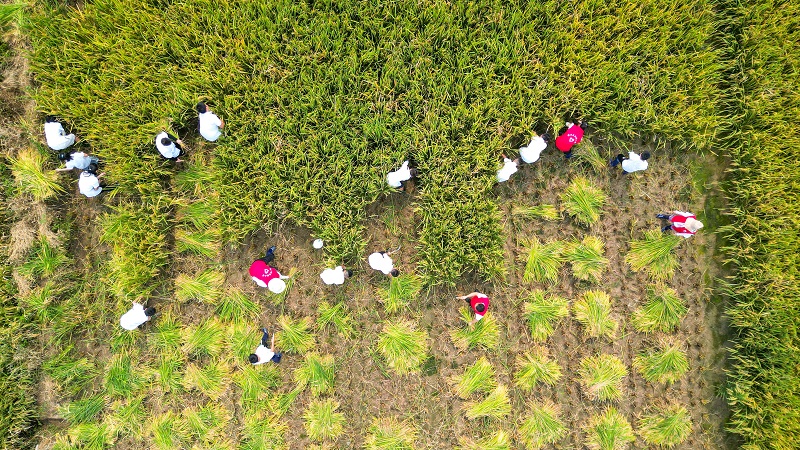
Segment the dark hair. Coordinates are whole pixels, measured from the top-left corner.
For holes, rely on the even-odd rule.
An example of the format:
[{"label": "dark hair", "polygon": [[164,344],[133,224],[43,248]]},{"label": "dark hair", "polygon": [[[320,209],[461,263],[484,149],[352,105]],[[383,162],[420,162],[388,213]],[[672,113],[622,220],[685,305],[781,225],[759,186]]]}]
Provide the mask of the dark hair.
[{"label": "dark hair", "polygon": [[349,269],[347,271],[346,269],[347,276],[348,278],[353,276],[353,271]]},{"label": "dark hair", "polygon": [[45,118],[45,123],[50,123],[57,122],[57,120],[55,116],[51,115],[46,115]]},{"label": "dark hair", "polygon": [[546,132],[542,134],[541,137],[546,143],[548,143],[550,142],[552,138],[550,134]]},{"label": "dark hair", "polygon": [[71,155],[69,153],[65,152],[62,152],[58,154],[58,159],[61,161],[67,161],[71,159]]},{"label": "dark hair", "polygon": [[90,163],[88,167],[84,170],[87,172],[93,175],[97,175],[96,174],[98,167],[96,163]]},{"label": "dark hair", "polygon": [[199,102],[196,106],[196,108],[197,112],[201,114],[207,112],[207,107],[206,103],[202,102]]},{"label": "dark hair", "polygon": [[165,146],[168,146],[172,144],[172,141],[167,137],[165,137],[160,140],[161,144]]},{"label": "dark hair", "polygon": [[476,304],[475,308],[477,312],[484,312],[486,308],[484,303],[479,303],[477,304]]},{"label": "dark hair", "polygon": [[580,128],[584,130],[588,127],[588,122],[584,120],[583,119],[580,123]]},{"label": "dark hair", "polygon": [[248,361],[252,364],[254,364],[258,362],[259,360],[258,356],[255,354],[250,354],[248,358]]},{"label": "dark hair", "polygon": [[153,307],[149,307],[144,310],[144,314],[148,317],[152,317],[156,313],[156,309]]},{"label": "dark hair", "polygon": [[642,160],[646,160],[650,158],[650,156],[651,156],[649,152],[646,151],[641,154],[641,158]]},{"label": "dark hair", "polygon": [[391,276],[396,277],[400,274],[399,270],[395,268],[390,273]]},{"label": "dark hair", "polygon": [[411,177],[416,177],[418,172],[416,168],[413,168],[409,170]]}]

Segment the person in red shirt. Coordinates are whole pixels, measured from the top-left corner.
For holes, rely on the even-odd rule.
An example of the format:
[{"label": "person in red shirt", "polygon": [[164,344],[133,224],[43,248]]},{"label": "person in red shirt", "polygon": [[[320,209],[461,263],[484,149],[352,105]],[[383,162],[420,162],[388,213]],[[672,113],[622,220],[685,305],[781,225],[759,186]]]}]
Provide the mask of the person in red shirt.
[{"label": "person in red shirt", "polygon": [[249,273],[254,281],[261,287],[267,288],[274,293],[281,293],[286,287],[284,280],[290,277],[281,275],[278,269],[268,264],[274,260],[274,252],[277,247],[273,246],[267,250],[265,257],[254,261],[249,268]]},{"label": "person in red shirt", "polygon": [[485,294],[478,292],[473,292],[464,296],[456,296],[457,299],[465,300],[468,303],[475,314],[475,318],[469,324],[473,325],[483,318],[487,311],[491,300]]},{"label": "person in red shirt", "polygon": [[662,227],[662,233],[671,230],[678,236],[688,238],[696,234],[696,232],[704,226],[701,222],[697,220],[695,215],[689,212],[675,210],[673,214],[657,214],[656,217],[660,219],[668,219],[672,224]]},{"label": "person in red shirt", "polygon": [[560,130],[555,142],[556,147],[562,152],[563,152],[566,159],[572,158],[572,150],[573,146],[581,142],[584,136],[584,132],[588,125],[584,120],[578,125],[571,122],[566,122],[565,127]]}]

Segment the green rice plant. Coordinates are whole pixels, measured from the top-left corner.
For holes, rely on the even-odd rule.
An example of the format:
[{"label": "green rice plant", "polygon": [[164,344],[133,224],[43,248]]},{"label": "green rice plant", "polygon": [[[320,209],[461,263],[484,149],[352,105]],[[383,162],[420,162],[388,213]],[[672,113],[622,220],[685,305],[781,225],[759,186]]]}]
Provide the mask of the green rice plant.
[{"label": "green rice plant", "polygon": [[229,362],[238,365],[246,361],[260,343],[260,339],[262,335],[261,330],[257,330],[252,323],[232,323],[228,325],[225,334],[229,349],[225,357]]},{"label": "green rice plant", "polygon": [[144,423],[145,417],[145,410],[142,401],[144,400],[141,396],[122,400],[117,400],[111,403],[108,408],[108,412],[104,415],[103,422],[111,436],[118,438],[124,436],[139,440],[143,439],[142,423]]},{"label": "green rice plant", "polygon": [[301,387],[296,387],[288,393],[280,394],[278,397],[276,403],[274,407],[273,412],[277,417],[281,417],[288,412],[289,409],[297,397],[303,390]]},{"label": "green rice plant", "polygon": [[212,438],[218,433],[225,431],[222,428],[229,422],[231,414],[221,405],[214,403],[209,403],[198,407],[183,411],[183,414],[187,435],[196,440],[201,440],[207,443]]},{"label": "green rice plant", "polygon": [[20,150],[16,158],[9,158],[11,162],[11,172],[14,178],[15,184],[19,191],[31,195],[37,201],[43,201],[65,192],[64,188],[59,184],[58,175],[55,171],[45,170],[45,158],[42,152],[29,148]]},{"label": "green rice plant", "polygon": [[515,205],[512,209],[512,215],[515,217],[521,217],[527,219],[536,219],[536,218],[549,221],[556,221],[562,218],[558,210],[554,205],[544,204],[535,206],[531,206]]},{"label": "green rice plant", "polygon": [[649,333],[654,331],[671,332],[676,330],[680,324],[688,309],[685,303],[674,290],[662,284],[647,287],[647,302],[633,313],[632,322],[637,331]]},{"label": "green rice plant", "polygon": [[184,360],[180,354],[170,353],[165,353],[160,355],[155,370],[156,380],[161,389],[166,392],[180,392],[182,388],[182,370],[184,367]]},{"label": "green rice plant", "polygon": [[[204,161],[200,161],[199,158],[194,158],[193,163],[182,169],[175,175],[174,180],[176,187],[188,195],[202,197],[204,193],[204,189],[209,186],[213,185],[215,173]],[[194,202],[197,203],[204,203],[202,202]]]},{"label": "green rice plant", "polygon": [[582,177],[577,177],[572,180],[570,185],[559,195],[562,203],[562,209],[572,216],[579,223],[585,225],[591,225],[595,223],[599,220],[602,208],[606,201],[606,196],[603,192],[587,179]]},{"label": "green rice plant", "polygon": [[427,357],[428,347],[428,333],[421,330],[417,331],[415,326],[412,322],[400,319],[394,321],[390,320],[385,322],[382,332],[378,340],[378,349],[385,359],[388,366],[397,373],[401,375],[418,372]]},{"label": "green rice plant", "polygon": [[560,367],[556,362],[549,358],[546,348],[536,346],[523,356],[518,356],[516,362],[518,370],[515,376],[515,382],[523,391],[530,391],[539,382],[552,386],[560,379],[562,375]]},{"label": "green rice plant", "polygon": [[333,392],[334,388],[334,377],[335,363],[333,355],[327,355],[321,356],[315,353],[306,353],[303,364],[294,371],[294,379],[299,388],[309,387],[314,397]]},{"label": "green rice plant", "polygon": [[184,252],[199,255],[208,258],[214,258],[219,252],[219,240],[220,238],[219,231],[215,229],[189,230],[178,228],[175,233],[175,244],[178,252]]},{"label": "green rice plant", "polygon": [[181,326],[168,311],[159,315],[158,320],[155,321],[155,331],[149,337],[154,347],[164,352],[171,353],[181,347],[182,340],[181,331]]},{"label": "green rice plant", "polygon": [[460,308],[461,319],[466,326],[450,331],[450,336],[453,343],[458,349],[465,350],[477,347],[483,347],[489,349],[495,348],[499,342],[499,326],[491,311],[486,312],[482,319],[477,322],[473,325],[469,325],[472,320],[471,310],[468,308]]},{"label": "green rice plant", "polygon": [[567,248],[565,254],[572,267],[573,276],[579,280],[587,281],[591,283],[599,283],[604,272],[608,264],[608,260],[603,256],[605,252],[605,243],[600,239],[593,236],[587,236],[580,242],[572,242]]},{"label": "green rice plant", "polygon": [[493,367],[485,357],[481,357],[472,365],[467,368],[463,374],[451,377],[450,380],[453,386],[453,390],[456,395],[464,400],[476,392],[488,392],[493,390],[496,386],[495,375]]},{"label": "green rice plant", "polygon": [[229,369],[224,363],[218,362],[213,363],[208,363],[201,366],[194,364],[189,364],[186,369],[182,383],[186,390],[196,390],[213,400],[217,400],[226,390],[229,373]]},{"label": "green rice plant", "polygon": [[177,299],[182,303],[192,300],[196,300],[202,303],[216,305],[222,295],[222,285],[224,281],[224,274],[215,270],[210,269],[202,272],[194,277],[190,277],[184,274],[179,274],[175,281],[176,288],[175,293]]},{"label": "green rice plant", "polygon": [[183,330],[183,342],[182,351],[191,357],[196,358],[207,356],[216,357],[222,351],[224,343],[224,327],[214,319],[206,321],[197,327],[188,327]]},{"label": "green rice plant", "polygon": [[288,297],[292,291],[292,289],[299,273],[299,271],[293,267],[289,269],[288,274],[286,274],[289,278],[285,280],[286,288],[282,293],[278,294],[272,294],[270,293],[269,297],[273,305],[279,305],[283,303]]},{"label": "green rice plant", "polygon": [[244,292],[237,288],[228,288],[225,292],[216,308],[217,314],[222,320],[235,323],[254,323],[261,313],[261,309],[258,303],[249,298]]},{"label": "green rice plant", "polygon": [[585,335],[592,337],[604,337],[613,338],[616,333],[618,326],[617,321],[611,317],[611,299],[605,292],[593,290],[585,292],[581,298],[573,304],[573,310],[576,318],[585,328]]},{"label": "green rice plant", "polygon": [[643,270],[647,272],[650,277],[657,280],[667,280],[671,278],[678,266],[678,262],[672,251],[681,243],[682,238],[671,234],[665,234],[658,230],[652,230],[645,232],[643,240],[635,240],[631,242],[629,251],[625,258],[626,263],[630,265],[633,271],[638,272]]},{"label": "green rice plant", "polygon": [[105,399],[101,396],[92,396],[76,401],[70,403],[64,407],[60,408],[62,416],[72,425],[93,422],[102,411],[106,405]]},{"label": "green rice plant", "polygon": [[365,440],[364,448],[367,450],[414,450],[417,431],[412,425],[405,421],[401,422],[394,418],[385,418],[381,419],[375,418],[368,429],[368,434]]},{"label": "green rice plant", "polygon": [[551,402],[529,404],[529,414],[519,427],[518,430],[521,439],[529,449],[536,450],[540,449],[547,445],[555,444],[563,438],[567,432],[567,428],[560,418],[560,412],[557,406]]},{"label": "green rice plant", "polygon": [[381,289],[381,295],[387,314],[394,314],[416,298],[422,287],[422,279],[413,273],[405,273],[395,277],[391,277],[389,281],[389,290]]},{"label": "green rice plant", "polygon": [[285,439],[288,429],[287,425],[274,419],[266,419],[257,416],[251,419],[246,418],[242,433],[243,441],[238,448],[242,450],[285,449]]},{"label": "green rice plant", "polygon": [[[195,201],[182,205],[177,209],[176,216],[179,223],[192,227],[197,230],[202,230],[209,229],[213,224],[216,212],[215,203],[211,201]],[[187,171],[181,171],[180,174],[184,174]],[[217,230],[215,233],[219,233]]]},{"label": "green rice plant", "polygon": [[483,418],[500,419],[508,415],[511,411],[511,406],[508,395],[507,388],[502,385],[498,385],[485,399],[478,401],[468,402],[464,404],[463,408],[466,412],[466,417],[469,419]]},{"label": "green rice plant", "polygon": [[609,161],[605,156],[601,154],[597,146],[592,143],[590,139],[584,139],[573,148],[573,156],[577,161],[586,165],[592,169],[596,173],[608,172]]},{"label": "green rice plant", "polygon": [[644,353],[634,358],[633,365],[647,381],[671,384],[683,377],[689,368],[689,364],[686,354],[678,344],[665,340],[661,342],[659,350]]},{"label": "green rice plant", "polygon": [[134,373],[131,362],[131,357],[126,354],[118,354],[111,358],[106,367],[106,371],[104,379],[104,386],[106,394],[111,397],[128,397],[137,389],[142,381],[138,375]]},{"label": "green rice plant", "polygon": [[52,378],[56,385],[58,391],[68,396],[75,396],[86,387],[94,378],[98,374],[98,370],[95,364],[90,360],[86,358],[75,358],[73,355],[74,346],[70,345],[62,350],[56,355],[51,358],[46,360],[42,365],[42,371]]},{"label": "green rice plant", "polygon": [[313,400],[304,415],[304,426],[309,438],[313,441],[334,440],[344,431],[343,427],[345,419],[343,414],[336,412],[339,407],[339,403],[331,399],[324,400]]},{"label": "green rice plant", "polygon": [[239,388],[241,392],[241,402],[246,408],[257,404],[259,400],[263,399],[274,389],[279,386],[282,380],[279,370],[275,365],[267,364],[256,366],[248,364],[233,373],[233,380]]},{"label": "green rice plant", "polygon": [[615,356],[607,354],[602,354],[597,356],[587,357],[582,360],[579,375],[586,390],[585,392],[588,398],[595,401],[617,400],[622,396],[621,387],[622,380],[628,375],[626,367],[620,359]]},{"label": "green rice plant", "polygon": [[339,334],[347,339],[351,338],[355,333],[354,327],[352,323],[352,318],[347,311],[347,306],[344,302],[340,302],[333,306],[326,301],[321,301],[317,309],[318,316],[316,322],[318,328],[322,329],[329,324],[333,324]]},{"label": "green rice plant", "polygon": [[638,433],[648,444],[671,448],[686,441],[691,433],[692,427],[692,423],[691,416],[684,406],[677,404],[673,404],[666,407],[659,408],[641,417],[638,422]]},{"label": "green rice plant", "polygon": [[67,431],[74,449],[89,450],[102,450],[107,448],[111,443],[108,429],[103,423],[82,423],[71,427]]},{"label": "green rice plant", "polygon": [[170,449],[181,448],[186,434],[185,425],[171,410],[164,413],[151,419],[149,429],[152,436],[152,441],[156,449],[161,450],[166,450]]},{"label": "green rice plant", "polygon": [[551,284],[557,282],[559,270],[564,265],[563,253],[565,249],[565,243],[562,241],[554,241],[544,245],[540,243],[541,242],[535,237],[528,242],[526,247],[527,251],[525,271],[523,277],[524,281],[529,282],[537,282],[542,283],[547,282]]},{"label": "green rice plant", "polygon": [[43,324],[52,320],[58,316],[60,312],[59,306],[56,302],[56,290],[53,282],[47,281],[44,285],[34,289],[27,295],[20,298],[20,305],[27,312],[35,317],[36,321]]},{"label": "green rice plant", "polygon": [[629,422],[614,407],[608,407],[603,413],[593,416],[585,428],[586,437],[585,444],[590,450],[623,450],[627,448],[629,443],[635,440],[632,428]]},{"label": "green rice plant", "polygon": [[459,449],[464,450],[510,450],[510,438],[508,433],[503,430],[499,430],[491,435],[483,438],[476,442],[468,442],[470,441],[463,442]]},{"label": "green rice plant", "polygon": [[310,331],[312,323],[310,318],[304,317],[296,321],[287,316],[283,315],[278,318],[278,323],[282,331],[276,335],[276,346],[278,346],[278,350],[283,350],[295,353],[306,353],[316,346],[314,335]]},{"label": "green rice plant", "polygon": [[21,274],[31,277],[37,276],[50,277],[56,274],[59,268],[69,263],[70,259],[63,250],[50,244],[43,235],[39,240],[36,250],[32,253],[27,262],[20,266],[19,270]]},{"label": "green rice plant", "polygon": [[549,294],[546,298],[544,292],[540,290],[534,290],[526,297],[523,305],[524,311],[524,316],[528,324],[532,339],[536,342],[543,342],[553,333],[555,322],[569,314],[567,300],[561,297]]}]

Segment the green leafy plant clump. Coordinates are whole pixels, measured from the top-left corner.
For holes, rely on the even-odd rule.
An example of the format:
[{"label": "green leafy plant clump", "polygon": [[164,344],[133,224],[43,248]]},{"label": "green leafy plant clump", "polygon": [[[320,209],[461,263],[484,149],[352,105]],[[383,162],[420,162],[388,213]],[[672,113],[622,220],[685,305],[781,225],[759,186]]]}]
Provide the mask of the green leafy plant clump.
[{"label": "green leafy plant clump", "polygon": [[690,414],[684,406],[677,404],[673,404],[666,407],[655,409],[650,413],[642,416],[637,423],[638,427],[638,434],[649,444],[670,448],[680,444],[686,441],[692,429],[692,422]]},{"label": "green leafy plant clump", "polygon": [[369,428],[364,447],[368,450],[414,450],[417,431],[411,424],[405,421],[399,421],[393,418],[375,418]]},{"label": "green leafy plant clump", "polygon": [[603,412],[592,417],[586,426],[585,431],[587,435],[585,443],[588,448],[592,450],[625,450],[631,442],[635,441],[635,437],[631,426],[627,419],[614,408],[610,407]]},{"label": "green leafy plant clump", "polygon": [[487,418],[494,419],[500,419],[508,415],[511,411],[511,405],[508,395],[508,391],[506,387],[502,385],[498,385],[495,389],[486,396],[483,400],[470,402],[465,403],[463,407],[466,412],[467,419]]},{"label": "green leafy plant clump", "polygon": [[682,239],[672,234],[665,234],[658,230],[651,230],[644,233],[643,240],[636,240],[632,241],[630,250],[626,256],[625,260],[635,272],[644,271],[654,279],[663,281],[671,278],[674,274],[675,270],[678,266],[678,262],[672,251],[681,243]]},{"label": "green leafy plant clump", "polygon": [[689,363],[685,351],[678,345],[668,341],[663,341],[659,350],[645,353],[634,358],[633,365],[642,375],[647,381],[671,384],[679,380],[689,370]]},{"label": "green leafy plant clump", "polygon": [[523,279],[527,282],[535,281],[541,283],[547,282],[551,284],[555,283],[558,278],[558,273],[564,262],[563,255],[567,243],[560,241],[554,241],[543,245],[537,238],[532,238],[527,245],[527,254],[525,257],[525,268]]},{"label": "green leafy plant clump", "polygon": [[485,357],[481,357],[472,365],[467,368],[462,375],[455,376],[450,380],[453,385],[453,391],[459,398],[466,399],[476,392],[487,392],[492,390],[496,387],[495,374],[493,367]]},{"label": "green leafy plant clump", "polygon": [[523,307],[525,320],[526,318],[532,339],[536,342],[543,342],[553,333],[556,322],[560,319],[569,315],[567,300],[561,297],[553,295],[545,295],[544,291],[538,290],[534,290],[527,296]]},{"label": "green leafy plant clump", "polygon": [[332,440],[341,435],[344,430],[345,417],[342,413],[336,412],[339,407],[339,403],[331,399],[324,400],[314,400],[309,406],[304,416],[305,421],[304,426],[309,437],[313,441]]},{"label": "green leafy plant clump", "polygon": [[395,277],[390,278],[388,290],[382,290],[382,296],[384,300],[384,306],[387,313],[392,314],[397,312],[416,297],[422,288],[422,278],[410,273],[405,273]]},{"label": "green leafy plant clump", "polygon": [[302,365],[294,371],[294,379],[298,386],[303,388],[309,386],[313,395],[318,396],[323,394],[332,393],[334,388],[334,371],[335,367],[334,358],[332,355],[321,356],[315,353],[307,353]]},{"label": "green leafy plant clump", "polygon": [[605,245],[602,240],[594,236],[588,236],[579,242],[571,242],[565,253],[566,259],[571,263],[573,275],[576,279],[598,284],[608,264],[608,259],[604,257],[605,249]]},{"label": "green leafy plant clump", "polygon": [[675,331],[688,310],[685,303],[674,290],[662,284],[647,287],[647,300],[643,306],[635,311],[632,319],[632,323],[636,329],[641,332],[652,332],[657,331],[668,332]]},{"label": "green leafy plant clump", "polygon": [[562,374],[560,366],[548,356],[547,350],[542,347],[535,347],[524,355],[518,357],[516,363],[518,370],[515,376],[515,381],[518,386],[524,390],[529,391],[539,382],[552,386],[561,378]]},{"label": "green leafy plant clump", "polygon": [[483,347],[489,349],[493,349],[498,345],[500,331],[498,323],[491,311],[487,311],[481,320],[472,325],[469,324],[473,320],[470,308],[461,308],[460,313],[462,322],[466,325],[450,331],[450,336],[454,345],[461,350],[465,350],[477,347]]},{"label": "green leafy plant clump", "polygon": [[622,396],[621,385],[622,380],[627,376],[628,372],[625,366],[619,358],[615,356],[606,354],[584,358],[581,363],[579,374],[587,396],[591,399],[596,401],[617,400]]},{"label": "green leafy plant clump", "polygon": [[584,325],[586,335],[592,337],[603,337],[612,338],[616,333],[618,327],[618,323],[612,316],[611,299],[605,292],[592,290],[585,292],[581,298],[574,303],[573,310],[577,321]]},{"label": "green leafy plant clump", "polygon": [[578,222],[583,225],[591,225],[595,223],[599,220],[601,214],[601,210],[606,201],[607,197],[602,191],[586,178],[580,177],[576,177],[560,196],[562,203],[562,208]]},{"label": "green leafy plant clump", "polygon": [[417,330],[415,325],[411,321],[401,320],[397,321],[387,321],[383,327],[383,331],[378,340],[378,348],[386,360],[388,366],[400,375],[419,371],[423,362],[427,358],[428,344],[428,336],[425,331]]},{"label": "green leafy plant clump", "polygon": [[561,440],[567,433],[568,429],[560,417],[560,412],[558,407],[552,402],[529,404],[527,418],[521,423],[518,429],[521,439],[529,448],[538,450],[549,444],[554,444]]}]

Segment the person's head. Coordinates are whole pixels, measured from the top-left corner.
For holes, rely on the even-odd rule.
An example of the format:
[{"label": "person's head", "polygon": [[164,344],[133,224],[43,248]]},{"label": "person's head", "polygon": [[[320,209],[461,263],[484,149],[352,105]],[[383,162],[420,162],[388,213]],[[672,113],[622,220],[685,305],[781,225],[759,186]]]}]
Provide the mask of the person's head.
[{"label": "person's head", "polygon": [[93,175],[96,175],[98,167],[96,163],[90,163],[88,167],[85,170],[85,172],[87,172]]},{"label": "person's head", "polygon": [[418,172],[416,168],[411,168],[409,171],[411,177],[416,177]]},{"label": "person's head", "polygon": [[255,364],[259,362],[259,359],[257,355],[255,354],[251,354],[248,356],[248,360],[251,364]]},{"label": "person's head", "polygon": [[485,304],[483,303],[477,303],[479,304],[475,305],[475,310],[480,313],[483,313],[486,309]]},{"label": "person's head", "polygon": [[649,152],[646,151],[642,153],[640,157],[642,160],[646,160],[650,158],[650,156],[651,156]]},{"label": "person's head", "polygon": [[695,219],[691,218],[687,218],[685,222],[685,227],[693,233],[703,228],[704,225],[699,221]]},{"label": "person's head", "polygon": [[63,162],[65,162],[71,159],[71,155],[69,153],[65,152],[62,152],[58,154],[58,159]]},{"label": "person's head", "polygon": [[51,115],[46,115],[45,118],[45,123],[52,123],[57,122],[57,120],[55,116]]},{"label": "person's head", "polygon": [[552,138],[550,134],[548,133],[543,133],[541,136],[545,143],[549,143],[550,142]]},{"label": "person's head", "polygon": [[268,282],[267,287],[270,292],[277,294],[284,292],[286,288],[286,284],[283,279],[277,278],[273,278]]},{"label": "person's head", "polygon": [[156,312],[156,309],[153,307],[149,307],[144,310],[144,312],[145,316],[150,317],[154,316]]},{"label": "person's head", "polygon": [[167,137],[163,137],[160,142],[164,146],[170,146],[172,143],[172,141]]},{"label": "person's head", "polygon": [[345,272],[345,278],[349,278],[353,276],[353,271],[351,269],[347,269]]},{"label": "person's head", "polygon": [[398,269],[394,268],[390,273],[390,274],[392,277],[396,277],[399,276],[400,273]]},{"label": "person's head", "polygon": [[196,107],[197,112],[200,114],[206,113],[208,111],[208,107],[205,102],[199,102]]},{"label": "person's head", "polygon": [[583,119],[580,123],[580,128],[584,130],[586,130],[588,126],[588,122],[584,120]]}]

